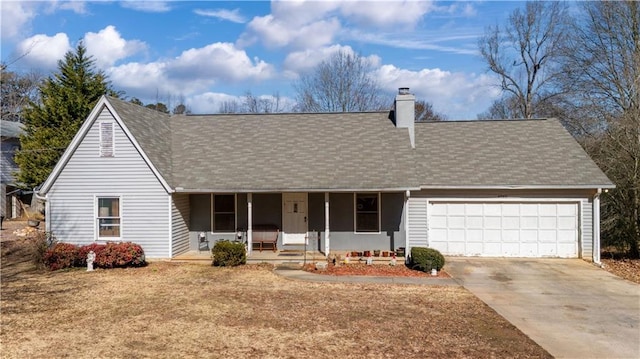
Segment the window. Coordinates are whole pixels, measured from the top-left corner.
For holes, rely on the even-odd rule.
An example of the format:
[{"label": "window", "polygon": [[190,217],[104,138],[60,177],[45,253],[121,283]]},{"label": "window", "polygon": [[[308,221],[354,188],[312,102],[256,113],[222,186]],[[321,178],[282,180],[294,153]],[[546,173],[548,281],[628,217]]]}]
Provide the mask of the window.
[{"label": "window", "polygon": [[214,210],[213,219],[213,229],[217,232],[235,232],[236,228],[235,221],[235,195],[231,194],[232,195],[214,195],[213,198],[214,203],[213,206]]},{"label": "window", "polygon": [[98,238],[120,238],[120,213],[119,206],[120,198],[116,197],[100,197],[97,199],[98,213],[97,211]]},{"label": "window", "polygon": [[114,157],[114,139],[113,122],[100,122],[99,133],[100,131],[100,144],[99,142],[100,150],[100,157]]},{"label": "window", "polygon": [[380,226],[379,194],[375,193],[355,193],[355,224],[356,232],[379,232]]}]

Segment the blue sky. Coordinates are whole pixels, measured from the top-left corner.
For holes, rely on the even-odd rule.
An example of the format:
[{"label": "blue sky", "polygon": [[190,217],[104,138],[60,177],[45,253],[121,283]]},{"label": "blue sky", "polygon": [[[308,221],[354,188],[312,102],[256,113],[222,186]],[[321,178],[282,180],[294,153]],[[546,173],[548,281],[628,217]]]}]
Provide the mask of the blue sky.
[{"label": "blue sky", "polygon": [[215,113],[223,101],[238,99],[248,90],[257,96],[270,96],[277,92],[288,103],[292,103],[295,94],[291,83],[337,50],[358,53],[370,61],[372,75],[389,95],[390,104],[398,87],[409,87],[418,99],[424,99],[434,104],[435,109],[451,119],[473,119],[500,96],[494,76],[485,71],[485,66],[477,53],[477,41],[487,25],[504,24],[508,16],[522,2],[472,1],[437,2],[427,1],[304,1],[260,2],[186,1],[167,2],[149,1],[55,1],[45,2],[1,0],[1,59],[13,71],[36,70],[48,75],[67,51],[83,40],[98,67],[108,75],[114,88],[125,92],[125,96],[139,98],[144,102],[174,102],[181,96],[194,113]]}]

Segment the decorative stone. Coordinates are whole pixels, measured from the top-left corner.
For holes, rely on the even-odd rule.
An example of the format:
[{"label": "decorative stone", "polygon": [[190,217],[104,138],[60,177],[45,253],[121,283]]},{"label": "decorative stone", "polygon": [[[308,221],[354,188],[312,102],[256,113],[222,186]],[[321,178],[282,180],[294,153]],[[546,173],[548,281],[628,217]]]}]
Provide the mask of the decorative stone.
[{"label": "decorative stone", "polygon": [[325,262],[316,262],[315,265],[316,269],[322,271],[327,269],[327,263]]}]

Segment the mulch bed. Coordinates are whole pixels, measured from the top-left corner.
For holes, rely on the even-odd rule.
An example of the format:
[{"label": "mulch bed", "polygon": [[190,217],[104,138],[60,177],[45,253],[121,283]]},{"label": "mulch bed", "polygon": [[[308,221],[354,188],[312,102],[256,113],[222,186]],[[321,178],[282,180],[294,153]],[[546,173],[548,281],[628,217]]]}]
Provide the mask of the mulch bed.
[{"label": "mulch bed", "polygon": [[[318,274],[340,276],[369,276],[402,277],[433,277],[428,273],[411,269],[401,263],[394,266],[386,264],[378,264],[368,265],[361,263],[343,264],[338,266],[331,264],[328,265],[326,269],[316,269],[315,264],[311,263],[306,265],[303,269],[309,272]],[[449,278],[450,276],[442,269],[434,278]]]}]

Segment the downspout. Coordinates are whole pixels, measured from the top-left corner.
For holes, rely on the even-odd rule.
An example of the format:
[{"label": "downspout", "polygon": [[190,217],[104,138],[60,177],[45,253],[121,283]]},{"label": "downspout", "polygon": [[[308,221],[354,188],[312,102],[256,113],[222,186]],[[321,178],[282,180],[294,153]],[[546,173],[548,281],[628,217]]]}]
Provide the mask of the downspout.
[{"label": "downspout", "polygon": [[600,200],[600,196],[602,191],[599,187],[596,193],[593,198],[593,250],[592,257],[594,265],[602,266],[600,255]]},{"label": "downspout", "polygon": [[44,201],[45,205],[45,231],[47,232],[51,232],[50,228],[51,224],[48,217],[49,217],[50,211],[50,203],[48,199],[48,194],[45,194],[45,196],[41,196],[37,190],[36,188],[33,188],[33,195],[39,200],[40,200]]}]

